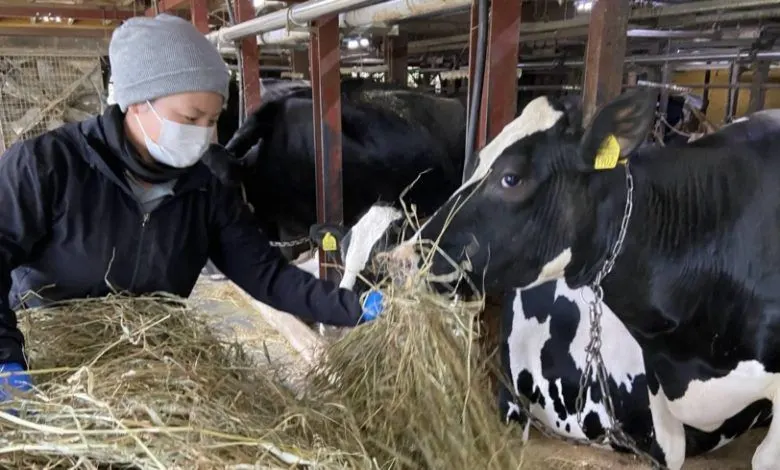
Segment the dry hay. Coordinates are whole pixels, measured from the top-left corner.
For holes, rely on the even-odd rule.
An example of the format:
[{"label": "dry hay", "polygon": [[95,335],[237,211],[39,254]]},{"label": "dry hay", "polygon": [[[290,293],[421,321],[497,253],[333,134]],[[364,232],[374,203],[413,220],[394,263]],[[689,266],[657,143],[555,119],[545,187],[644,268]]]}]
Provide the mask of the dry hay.
[{"label": "dry hay", "polygon": [[287,468],[300,457],[320,468],[444,469],[509,469],[521,467],[522,447],[513,431],[501,423],[481,355],[474,345],[474,307],[462,304],[455,309],[441,298],[423,293],[388,293],[390,301],[382,320],[357,328],[327,349],[319,367],[310,374],[306,395],[297,397],[283,386],[281,372],[255,363],[240,345],[220,342],[192,305],[170,296],[128,297],[114,294],[104,298],[64,302],[48,308],[18,312],[27,338],[27,351],[37,386],[34,393],[20,394],[0,406],[0,466],[16,468],[143,468]]}]

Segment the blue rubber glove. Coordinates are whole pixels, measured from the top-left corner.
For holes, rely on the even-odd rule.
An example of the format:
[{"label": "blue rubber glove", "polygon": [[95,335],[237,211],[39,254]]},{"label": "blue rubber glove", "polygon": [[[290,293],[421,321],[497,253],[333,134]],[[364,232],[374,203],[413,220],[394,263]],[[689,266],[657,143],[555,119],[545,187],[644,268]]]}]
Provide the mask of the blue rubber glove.
[{"label": "blue rubber glove", "polygon": [[0,401],[5,401],[9,399],[9,394],[6,390],[10,388],[16,389],[22,391],[29,391],[32,387],[32,381],[30,377],[26,372],[22,364],[16,363],[9,363],[5,364],[0,364],[0,373],[19,372],[24,372],[2,377],[0,377]]},{"label": "blue rubber glove", "polygon": [[381,292],[372,289],[365,298],[363,305],[363,312],[359,323],[365,323],[375,319],[383,312],[383,295]]}]

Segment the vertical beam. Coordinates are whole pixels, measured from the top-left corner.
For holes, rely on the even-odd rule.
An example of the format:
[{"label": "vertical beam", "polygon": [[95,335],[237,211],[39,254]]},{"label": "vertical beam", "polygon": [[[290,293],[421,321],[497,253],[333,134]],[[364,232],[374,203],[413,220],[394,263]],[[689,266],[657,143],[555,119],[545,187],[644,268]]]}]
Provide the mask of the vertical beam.
[{"label": "vertical beam", "polygon": [[586,124],[598,108],[621,93],[623,78],[623,65],[625,58],[628,17],[630,10],[629,0],[596,0],[592,8],[589,26],[585,62],[585,72],[583,92],[583,120]]},{"label": "vertical beam", "polygon": [[[480,110],[476,136],[475,151],[478,151],[500,132],[502,128],[515,117],[517,102],[517,62],[519,50],[519,32],[521,9],[521,2],[510,0],[494,0],[490,7],[487,55]],[[475,67],[478,36],[478,13],[477,0],[473,0],[471,11],[471,26],[469,48],[469,87],[474,85]],[[467,110],[472,106],[470,93],[467,102]]]},{"label": "vertical beam", "polygon": [[704,76],[704,83],[705,87],[702,96],[702,105],[701,110],[702,114],[706,115],[709,104],[709,89],[708,85],[710,84],[711,80],[711,69],[707,69]]},{"label": "vertical beam", "polygon": [[208,21],[208,9],[207,0],[190,0],[191,21],[198,30],[200,32],[205,35],[209,32]]},{"label": "vertical beam", "polygon": [[404,32],[400,32],[398,36],[385,36],[385,62],[388,68],[387,77],[387,82],[403,85],[407,85],[408,64],[408,35]]},{"label": "vertical beam", "polygon": [[[341,123],[339,15],[329,15],[312,22],[309,52],[312,78],[315,158],[317,217],[319,223],[343,224],[342,185],[342,132]],[[338,282],[340,275],[334,268],[325,268],[324,263],[338,263],[337,252],[326,252],[320,247],[320,278]]]},{"label": "vertical beam", "polygon": [[[519,32],[522,2],[515,0],[493,0],[489,12],[488,41],[486,62],[478,124],[476,132],[475,152],[477,152],[496,136],[507,123],[515,118],[517,102],[517,63],[519,51]],[[501,338],[501,311],[502,299],[489,297],[486,301],[486,306],[480,317],[484,333],[480,340],[480,346],[487,355],[493,353]],[[478,45],[478,1],[473,0],[471,11],[471,18],[469,72],[469,86],[473,88],[475,73],[476,52]],[[491,376],[491,386],[495,388],[498,384],[498,376]],[[472,107],[469,93],[468,110]]]},{"label": "vertical beam", "polygon": [[764,109],[766,90],[763,85],[767,82],[770,68],[770,61],[757,61],[754,65],[750,94],[750,98],[747,112],[752,113]]},{"label": "vertical beam", "polygon": [[487,59],[477,142],[478,150],[498,135],[505,125],[514,120],[517,104],[517,65],[519,50],[519,42],[521,14],[521,2],[514,0],[493,0],[490,9]]},{"label": "vertical beam", "polygon": [[291,67],[293,72],[302,74],[303,79],[310,80],[311,76],[310,70],[309,51],[300,49],[293,49],[291,57]]},{"label": "vertical beam", "polygon": [[727,92],[727,99],[724,119],[724,123],[730,123],[736,115],[737,111],[739,92],[737,85],[739,84],[740,77],[742,70],[741,66],[738,60],[735,60],[731,65],[729,71],[729,75],[728,77],[730,86]]},{"label": "vertical beam", "polygon": [[[259,54],[257,42],[255,34],[240,39],[240,52],[242,56],[241,66],[241,78],[242,94],[244,101],[244,114],[247,116],[260,105],[260,87]],[[241,23],[249,20],[255,17],[254,9],[251,0],[234,0],[234,9],[236,22]]]}]

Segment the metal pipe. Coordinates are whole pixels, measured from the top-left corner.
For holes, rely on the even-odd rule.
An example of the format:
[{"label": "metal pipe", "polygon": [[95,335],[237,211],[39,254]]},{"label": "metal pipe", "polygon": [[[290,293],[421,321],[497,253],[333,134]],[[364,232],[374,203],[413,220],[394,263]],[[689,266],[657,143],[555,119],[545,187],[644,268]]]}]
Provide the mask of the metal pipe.
[{"label": "metal pipe", "polygon": [[[629,21],[645,20],[702,13],[719,12],[719,16],[725,11],[747,8],[757,8],[777,5],[777,0],[707,0],[675,5],[659,8],[643,8],[633,9],[629,15]],[[576,27],[587,26],[590,22],[590,14],[576,17],[572,19],[521,24],[521,34],[550,31],[556,31]]]},{"label": "metal pipe", "polygon": [[266,32],[256,35],[257,39],[258,45],[271,45],[292,44],[309,40],[310,36],[309,32],[297,31],[290,31],[286,29],[280,29]]},{"label": "metal pipe", "polygon": [[288,23],[303,25],[316,19],[331,14],[340,13],[371,3],[376,0],[311,0],[264,15],[236,25],[222,28],[205,36],[213,43],[231,42],[243,37],[285,28]]},{"label": "metal pipe", "polygon": [[[642,55],[626,57],[625,63],[642,64],[648,64],[668,62],[714,61],[733,60],[741,60],[750,58],[750,54],[746,52],[725,52],[719,53],[698,54],[694,53],[660,55]],[[551,61],[546,61],[519,63],[517,67],[523,69],[538,69],[553,68],[561,66],[574,67],[582,67],[585,60],[579,59],[577,60]],[[780,51],[757,52],[756,58],[764,60],[780,60]]]},{"label": "metal pipe", "polygon": [[[457,49],[466,45],[469,39],[469,34],[463,34],[409,42],[408,49],[417,52],[436,52]],[[664,30],[651,30],[636,28],[631,28],[626,35],[630,38],[650,38],[661,39],[665,38],[700,39],[716,40],[714,33],[698,31]],[[523,34],[518,38],[521,43],[579,37],[585,38],[589,32],[587,26],[557,31],[552,31],[539,33]],[[758,37],[758,28],[741,29],[735,34],[721,33],[717,42],[723,38],[744,39],[749,45],[749,41]],[[677,48],[690,47],[696,43],[688,42],[683,44],[677,44]],[[778,9],[778,16],[780,16],[780,9]]]},{"label": "metal pipe", "polygon": [[392,0],[344,13],[340,18],[340,26],[349,28],[364,27],[379,23],[387,23],[411,17],[416,17],[432,13],[465,7],[471,5],[471,0]]}]

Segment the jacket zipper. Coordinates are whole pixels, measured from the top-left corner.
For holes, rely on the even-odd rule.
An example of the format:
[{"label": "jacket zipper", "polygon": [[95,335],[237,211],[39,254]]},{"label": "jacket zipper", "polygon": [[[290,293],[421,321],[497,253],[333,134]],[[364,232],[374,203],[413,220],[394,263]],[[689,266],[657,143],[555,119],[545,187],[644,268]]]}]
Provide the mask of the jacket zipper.
[{"label": "jacket zipper", "polygon": [[139,237],[138,247],[136,255],[136,260],[134,269],[130,285],[130,292],[135,288],[136,280],[137,275],[139,270],[141,258],[141,253],[143,246],[144,236],[145,232],[145,228],[150,217],[150,213],[144,213],[142,218],[141,227],[141,231]]}]

